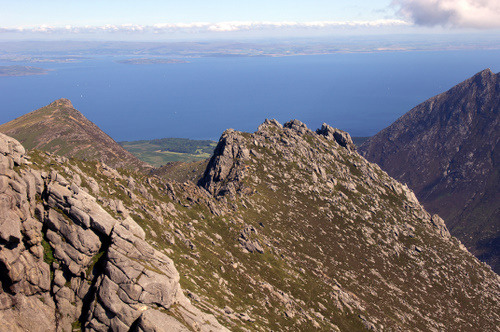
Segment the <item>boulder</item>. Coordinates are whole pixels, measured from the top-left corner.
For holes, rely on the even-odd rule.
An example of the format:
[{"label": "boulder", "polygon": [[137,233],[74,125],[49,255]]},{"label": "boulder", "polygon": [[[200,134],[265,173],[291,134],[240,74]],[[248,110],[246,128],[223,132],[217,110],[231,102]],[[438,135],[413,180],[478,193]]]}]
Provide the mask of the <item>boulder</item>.
[{"label": "boulder", "polygon": [[15,165],[21,165],[24,160],[25,150],[23,146],[16,140],[4,134],[0,133],[0,154],[9,157]]}]

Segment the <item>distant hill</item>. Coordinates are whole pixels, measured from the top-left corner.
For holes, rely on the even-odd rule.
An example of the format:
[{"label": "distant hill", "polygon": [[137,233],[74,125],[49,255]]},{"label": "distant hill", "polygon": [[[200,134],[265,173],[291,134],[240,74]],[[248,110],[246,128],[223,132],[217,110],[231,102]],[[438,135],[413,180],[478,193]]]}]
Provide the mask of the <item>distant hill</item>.
[{"label": "distant hill", "polygon": [[478,257],[491,265],[496,272],[500,272],[500,78],[500,74],[495,74],[487,69],[459,84],[448,91],[431,98],[408,112],[389,127],[383,130],[363,144],[359,151],[369,160],[377,163],[392,176],[401,181],[407,183],[428,210],[443,217],[452,234],[456,236]]},{"label": "distant hill", "polygon": [[141,161],[124,149],[110,137],[73,107],[70,101],[66,99],[59,99],[48,105],[30,113],[24,115],[0,126],[0,132],[10,136],[21,142],[27,150],[37,149],[54,153],[63,156],[91,160],[99,160],[113,167],[119,167],[131,169],[151,169],[150,165]]}]

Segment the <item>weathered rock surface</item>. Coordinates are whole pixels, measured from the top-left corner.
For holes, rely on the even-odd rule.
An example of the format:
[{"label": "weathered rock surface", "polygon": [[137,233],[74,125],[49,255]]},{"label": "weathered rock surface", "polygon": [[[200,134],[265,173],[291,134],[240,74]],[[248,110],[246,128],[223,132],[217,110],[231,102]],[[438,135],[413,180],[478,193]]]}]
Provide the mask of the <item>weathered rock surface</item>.
[{"label": "weathered rock surface", "polygon": [[491,265],[496,272],[500,273],[500,109],[500,74],[494,74],[488,69],[459,84],[448,91],[431,98],[410,111],[362,145],[359,150],[368,160],[377,163],[392,176],[408,185],[431,213],[439,214],[445,221],[452,235],[457,236],[477,257]]},{"label": "weathered rock surface", "polygon": [[241,166],[243,161],[249,158],[249,149],[241,148],[239,143],[240,139],[240,135],[233,130],[229,129],[223,133],[206,170],[203,178],[200,182],[209,192],[222,195],[228,192],[234,195],[237,189],[242,189],[235,187],[242,175],[243,170]]},{"label": "weathered rock surface", "polygon": [[356,147],[352,140],[352,139],[348,133],[339,129],[332,127],[324,123],[321,128],[316,131],[318,134],[322,135],[331,140],[335,140],[339,145],[346,148],[351,151],[355,151]]},{"label": "weathered rock surface", "polygon": [[179,330],[220,331],[225,330],[213,317],[192,306],[179,285],[179,275],[171,259],[145,242],[145,232],[130,216],[122,220],[115,219],[86,191],[54,170],[49,173],[41,172],[25,166],[31,162],[26,160],[24,148],[15,140],[0,133],[0,155],[3,167],[0,173],[0,277],[1,284],[0,301],[0,331],[71,331],[76,325],[87,331],[128,331],[132,328],[144,331],[166,331]]}]

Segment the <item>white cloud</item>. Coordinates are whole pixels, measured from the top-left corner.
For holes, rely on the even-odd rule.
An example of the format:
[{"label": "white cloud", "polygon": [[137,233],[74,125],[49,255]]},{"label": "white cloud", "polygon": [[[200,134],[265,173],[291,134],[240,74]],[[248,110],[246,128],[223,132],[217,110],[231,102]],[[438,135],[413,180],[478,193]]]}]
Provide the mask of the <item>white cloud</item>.
[{"label": "white cloud", "polygon": [[0,33],[31,32],[45,34],[54,34],[58,33],[71,34],[117,33],[127,33],[131,34],[142,33],[152,33],[156,34],[176,32],[199,33],[205,33],[214,32],[219,33],[241,31],[251,31],[297,29],[317,29],[370,27],[372,28],[385,27],[406,26],[411,24],[403,20],[385,19],[386,20],[362,21],[322,21],[300,22],[287,21],[281,22],[241,21],[211,23],[207,22],[179,23],[166,23],[151,25],[135,25],[131,24],[123,25],[83,26],[77,26],[67,25],[60,27],[45,25],[33,27],[0,28]]},{"label": "white cloud", "polygon": [[465,28],[479,28],[483,29],[500,28],[500,0],[393,0],[392,5],[398,8],[398,14],[418,25],[433,26],[438,25]]}]

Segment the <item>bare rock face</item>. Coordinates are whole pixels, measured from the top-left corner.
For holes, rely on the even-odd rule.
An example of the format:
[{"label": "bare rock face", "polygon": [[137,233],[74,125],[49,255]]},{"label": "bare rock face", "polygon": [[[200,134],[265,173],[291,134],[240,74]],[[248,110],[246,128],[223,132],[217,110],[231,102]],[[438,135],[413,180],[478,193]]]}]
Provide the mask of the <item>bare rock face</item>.
[{"label": "bare rock face", "polygon": [[431,213],[439,214],[445,221],[452,235],[457,236],[477,257],[491,265],[496,272],[500,272],[500,84],[500,74],[494,74],[488,68],[447,91],[431,98],[408,112],[390,126],[383,130],[363,144],[359,151],[370,161],[377,163],[392,176],[408,185]]},{"label": "bare rock face", "polygon": [[16,141],[0,133],[0,157],[2,166],[0,176],[0,331],[71,331],[76,325],[87,331],[128,331],[132,328],[144,331],[164,331],[176,327],[180,330],[188,330],[195,326],[201,331],[220,331],[225,330],[213,317],[192,306],[181,290],[179,283],[179,275],[171,259],[153,248],[146,242],[144,230],[130,217],[120,220],[115,219],[98,204],[95,198],[74,183],[54,171],[49,174],[24,167],[29,163],[24,156],[24,148]]},{"label": "bare rock face", "polygon": [[352,140],[351,136],[346,132],[336,128],[334,128],[325,123],[323,123],[322,127],[316,131],[319,134],[324,136],[329,139],[337,142],[341,146],[346,148],[351,151],[355,151],[356,147]]},{"label": "bare rock face", "polygon": [[[151,331],[166,331],[176,326],[181,330],[190,330],[185,326],[166,312],[174,312],[183,317],[183,311],[189,312],[195,317],[188,326],[197,325],[201,331],[220,331],[224,329],[212,316],[205,314],[190,304],[188,299],[184,295],[179,284],[179,275],[171,259],[154,249],[142,239],[133,234],[121,225],[116,225],[111,238],[111,244],[107,250],[104,266],[104,273],[98,277],[95,286],[98,290],[90,308],[87,327],[89,331],[106,331],[109,327],[119,330],[123,329],[127,330],[134,324],[138,330]],[[178,305],[174,310],[173,305]]]},{"label": "bare rock face", "polygon": [[25,149],[19,142],[12,138],[4,134],[0,133],[0,154],[6,157],[10,157],[16,166],[22,164],[21,160],[25,153]]},{"label": "bare rock face", "polygon": [[243,161],[249,158],[249,149],[240,148],[239,140],[240,142],[239,134],[235,133],[231,128],[223,133],[206,170],[204,176],[200,182],[201,185],[206,188],[209,192],[222,195],[226,193],[230,193],[234,194],[238,188],[234,188],[234,184],[238,182],[233,180],[240,179],[244,171],[241,166]]},{"label": "bare rock face", "polygon": [[7,331],[53,331],[55,327],[54,302],[48,293],[50,289],[50,267],[43,259],[43,252],[41,231],[43,226],[41,222],[32,217],[32,213],[36,208],[34,193],[34,184],[33,175],[27,172],[24,178],[13,170],[14,166],[19,166],[26,162],[24,158],[24,148],[15,140],[0,133],[0,281],[1,285],[0,296],[0,330]]},{"label": "bare rock face", "polygon": [[310,131],[305,124],[298,120],[294,119],[284,124],[283,127],[286,128],[290,129],[294,131],[298,134],[300,135],[304,135],[305,133],[310,132]]}]

